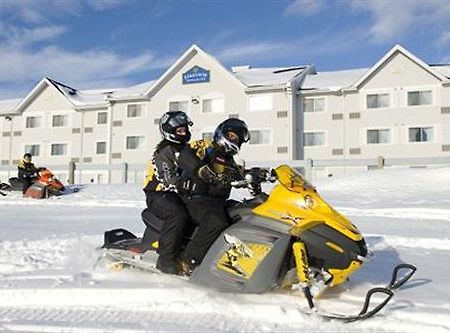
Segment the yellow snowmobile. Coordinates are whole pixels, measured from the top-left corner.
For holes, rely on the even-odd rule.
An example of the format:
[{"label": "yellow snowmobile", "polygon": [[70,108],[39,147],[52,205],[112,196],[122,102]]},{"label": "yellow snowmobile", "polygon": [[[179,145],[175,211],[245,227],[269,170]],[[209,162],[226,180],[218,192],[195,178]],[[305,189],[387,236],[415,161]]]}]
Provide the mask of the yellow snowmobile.
[{"label": "yellow snowmobile", "polygon": [[[189,282],[225,291],[237,293],[261,293],[276,289],[302,289],[310,308],[315,310],[315,299],[323,290],[343,283],[371,257],[371,253],[367,248],[364,238],[352,223],[323,200],[316,190],[299,172],[287,165],[280,165],[265,177],[255,179],[250,176],[233,184],[238,187],[247,187],[251,189],[253,197],[242,202],[233,202],[227,210],[233,223],[221,234],[208,251],[201,265],[197,267],[189,277]],[[147,228],[142,239],[121,228],[105,232],[105,242],[106,256],[113,261],[147,269],[150,267],[145,254],[153,250],[157,250],[159,232],[163,224],[147,208],[142,215]],[[369,318],[382,309],[392,297],[395,290],[411,278],[417,268],[412,265],[400,264],[394,268],[391,281],[387,287],[370,289],[367,294],[363,307],[358,315],[342,315],[314,311],[319,315],[326,318],[350,321]],[[277,181],[269,195],[260,190],[262,181]],[[381,294],[385,296],[382,302],[370,309],[370,301],[373,294]],[[397,279],[399,270],[407,270],[401,279]]]}]

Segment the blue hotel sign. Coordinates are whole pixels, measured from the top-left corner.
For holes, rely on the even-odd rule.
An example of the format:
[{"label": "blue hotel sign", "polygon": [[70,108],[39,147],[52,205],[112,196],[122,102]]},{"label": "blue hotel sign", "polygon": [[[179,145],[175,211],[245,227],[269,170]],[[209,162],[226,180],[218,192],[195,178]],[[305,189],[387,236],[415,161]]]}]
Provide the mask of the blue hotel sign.
[{"label": "blue hotel sign", "polygon": [[194,66],[188,71],[182,74],[182,83],[185,84],[197,83],[208,82],[210,81],[210,71],[202,68],[198,66]]}]

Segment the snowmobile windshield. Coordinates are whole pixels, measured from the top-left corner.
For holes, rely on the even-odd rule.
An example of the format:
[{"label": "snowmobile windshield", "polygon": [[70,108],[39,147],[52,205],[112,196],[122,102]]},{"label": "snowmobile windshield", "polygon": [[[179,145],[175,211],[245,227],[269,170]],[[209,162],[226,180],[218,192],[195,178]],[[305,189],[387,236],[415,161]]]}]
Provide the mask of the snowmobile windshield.
[{"label": "snowmobile windshield", "polygon": [[298,171],[287,165],[282,165],[275,168],[275,172],[277,176],[277,180],[286,188],[290,191],[301,193],[306,189],[310,189],[314,190],[314,188]]}]

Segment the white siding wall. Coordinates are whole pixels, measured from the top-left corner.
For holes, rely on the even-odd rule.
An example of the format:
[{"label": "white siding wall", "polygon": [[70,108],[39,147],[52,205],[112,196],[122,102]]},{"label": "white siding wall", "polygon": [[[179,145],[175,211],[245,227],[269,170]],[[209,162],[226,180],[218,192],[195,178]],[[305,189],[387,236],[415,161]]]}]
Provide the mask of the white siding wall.
[{"label": "white siding wall", "polygon": [[[448,156],[450,152],[442,151],[442,145],[450,142],[449,135],[445,129],[450,127],[450,115],[441,113],[441,107],[450,105],[450,99],[446,93],[449,87],[442,87],[442,82],[399,52],[376,72],[355,92],[348,92],[341,96],[337,94],[326,94],[326,111],[322,113],[305,113],[305,132],[326,130],[326,147],[305,147],[305,154],[307,158],[318,159],[331,159],[352,158],[357,159],[374,158],[378,156],[393,157],[413,157]],[[433,138],[431,142],[409,142],[409,131],[410,127],[433,127]],[[408,91],[432,91],[432,101],[431,105],[408,106]],[[389,143],[367,144],[367,129],[390,129],[390,139]],[[389,94],[390,102],[388,107],[376,108],[367,108],[367,94]],[[333,113],[342,113],[342,119],[332,120]],[[325,95],[315,94],[308,94],[302,98],[320,97]],[[333,155],[333,149],[342,149],[342,155]]]}]

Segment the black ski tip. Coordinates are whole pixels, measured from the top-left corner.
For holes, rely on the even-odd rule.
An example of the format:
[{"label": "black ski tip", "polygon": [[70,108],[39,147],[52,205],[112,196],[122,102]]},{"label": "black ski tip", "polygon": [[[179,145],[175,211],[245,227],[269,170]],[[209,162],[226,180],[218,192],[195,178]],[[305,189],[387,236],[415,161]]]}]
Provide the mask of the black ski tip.
[{"label": "black ski tip", "polygon": [[[314,311],[309,314],[316,315],[323,319],[330,320],[334,320],[346,323],[349,323],[368,319],[372,317],[383,309],[388,303],[394,295],[393,291],[387,288],[381,287],[376,287],[371,289],[367,292],[363,306],[358,314],[354,315],[349,315],[323,312],[319,311]],[[372,308],[370,306],[371,300],[374,294],[383,294],[385,298],[382,301]]]},{"label": "black ski tip", "polygon": [[[413,276],[417,269],[417,267],[411,264],[403,263],[404,264],[399,264],[395,266],[393,271],[391,280],[389,284],[388,288],[394,290],[399,288],[403,285]],[[402,270],[407,272],[399,279],[398,277],[399,273]]]}]

